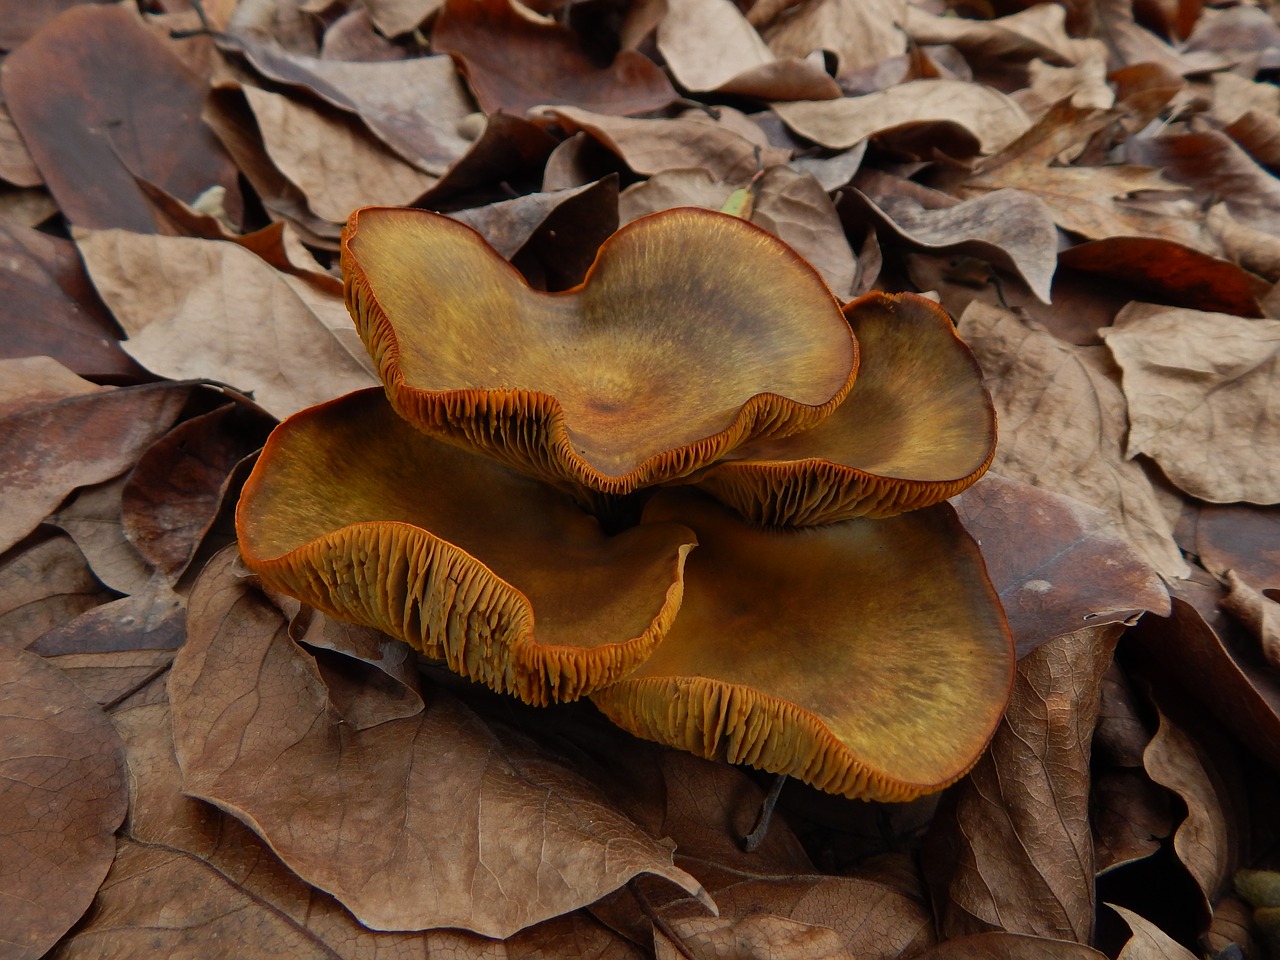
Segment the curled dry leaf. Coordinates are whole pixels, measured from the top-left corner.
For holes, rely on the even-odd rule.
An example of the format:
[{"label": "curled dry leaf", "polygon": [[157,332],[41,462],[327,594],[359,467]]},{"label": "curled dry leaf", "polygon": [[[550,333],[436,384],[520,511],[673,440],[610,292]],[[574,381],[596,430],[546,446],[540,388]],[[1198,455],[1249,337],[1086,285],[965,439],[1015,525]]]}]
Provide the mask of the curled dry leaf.
[{"label": "curled dry leaf", "polygon": [[1196,955],[1171,938],[1153,923],[1135,912],[1115,904],[1107,903],[1108,907],[1120,915],[1132,932],[1132,936],[1120,952],[1118,960],[1196,960]]},{"label": "curled dry leaf", "polygon": [[1225,576],[1228,593],[1222,600],[1223,607],[1240,621],[1260,642],[1264,658],[1274,668],[1280,671],[1280,606],[1274,598],[1248,584],[1233,571],[1228,570]]},{"label": "curled dry leaf", "polygon": [[1213,502],[1280,503],[1280,349],[1280,321],[1248,319],[1183,309],[1132,303],[1116,317],[1113,328],[1101,332],[1122,371],[1130,423],[1126,455],[1147,454],[1176,486],[1193,496]]},{"label": "curled dry leaf", "polygon": [[1021,657],[1049,639],[1080,628],[1082,624],[1098,625],[1132,619],[1147,609],[1163,616],[1170,610],[1170,598],[1157,572],[1116,528],[1109,515],[1080,501],[990,473],[952,501],[967,529],[980,544],[989,575],[1001,599]]},{"label": "curled dry leaf", "polygon": [[286,619],[238,574],[233,554],[225,553],[208,566],[191,594],[189,639],[170,673],[175,738],[186,793],[210,800],[249,823],[299,876],[337,896],[367,927],[404,931],[448,925],[500,937],[593,901],[642,872],[664,877],[699,896],[699,883],[672,864],[670,846],[649,837],[605,803],[597,790],[510,731],[491,728],[443,690],[435,691],[423,713],[355,732],[337,720],[314,662],[288,638]]},{"label": "curled dry leaf", "polygon": [[1172,538],[1172,530],[1140,465],[1127,459],[1122,450],[1126,430],[1124,397],[1105,355],[1099,356],[1100,348],[1074,347],[1018,319],[1012,313],[974,301],[960,318],[959,331],[983,367],[999,415],[1000,442],[993,468],[1004,475],[1071,496],[1106,511],[1146,560],[1162,575],[1182,576],[1188,568]]},{"label": "curled dry leaf", "polygon": [[1156,854],[1173,831],[1174,822],[1167,791],[1149,779],[1144,771],[1131,769],[1104,769],[1095,773],[1092,787],[1091,812],[1097,874],[1101,874],[1112,869]]},{"label": "curled dry leaf", "polygon": [[993,89],[969,82],[924,79],[907,82],[876,93],[832,100],[772,104],[772,109],[794,133],[827,147],[839,149],[848,148],[865,139],[909,124],[936,123],[956,123],[973,136],[981,153],[995,153],[1014,141],[1028,129],[1031,122],[1013,100]]},{"label": "curled dry leaf", "polygon": [[340,296],[293,285],[294,278],[276,270],[239,244],[191,238],[164,238],[120,231],[97,231],[82,233],[78,243],[96,287],[130,336],[125,349],[154,373],[164,376],[214,379],[254,393],[255,400],[277,417],[374,382],[361,363],[328,330],[348,324]]},{"label": "curled dry leaf", "polygon": [[0,644],[0,808],[5,811],[0,830],[0,901],[5,919],[0,948],[7,960],[34,960],[42,955],[76,922],[88,907],[115,856],[114,832],[125,817],[128,795],[122,743],[104,714],[60,671],[35,655]]},{"label": "curled dry leaf", "polygon": [[97,392],[28,407],[0,418],[0,473],[5,476],[5,504],[0,519],[0,550],[7,549],[36,527],[76,487],[101,482],[130,468],[142,451],[170,427],[191,392],[186,384],[155,384]]},{"label": "curled dry leaf", "polygon": [[520,13],[509,0],[445,0],[431,35],[432,49],[450,54],[457,62],[482,109],[487,113],[504,112],[520,116],[535,105],[569,105],[605,114],[622,115],[660,110],[677,98],[665,74],[653,61],[634,50],[621,50],[607,67],[596,66],[581,48],[577,35],[568,28],[523,8]]},{"label": "curled dry leaf", "polygon": [[1187,814],[1174,835],[1174,850],[1197,884],[1203,896],[1204,916],[1207,920],[1233,866],[1235,840],[1232,836],[1226,813],[1213,782],[1201,761],[1192,740],[1161,711],[1159,728],[1144,753],[1144,766],[1153,780],[1174,792],[1186,804]]},{"label": "curled dry leaf", "polygon": [[925,871],[936,903],[940,903],[939,931],[943,938],[996,929],[1087,943],[1091,941],[1094,918],[1094,856],[1089,817],[1089,772],[1090,744],[1102,681],[1122,627],[1088,627],[1045,643],[1019,662],[1012,701],[989,749],[964,783],[945,797],[926,842]]},{"label": "curled dry leaf", "polygon": [[760,29],[775,57],[806,58],[816,51],[827,50],[835,54],[838,63],[837,75],[843,77],[903,54],[907,47],[907,38],[901,27],[908,6],[905,0],[814,0],[800,5],[771,0],[754,4],[748,12],[748,20]]},{"label": "curled dry leaf", "polygon": [[133,178],[137,175],[183,199],[192,200],[214,183],[223,185],[232,196],[238,196],[232,162],[199,118],[205,91],[201,79],[149,30],[136,12],[124,7],[84,5],[65,12],[7,58],[2,80],[4,99],[23,138],[63,214],[75,225],[97,229],[120,228],[149,233],[157,229],[151,206]]},{"label": "curled dry leaf", "polygon": [[986,20],[937,16],[908,3],[903,24],[908,35],[917,43],[933,45],[950,44],[972,61],[1003,59],[1018,61],[1037,60],[1061,65],[1079,62],[1093,52],[1094,43],[1071,38],[1065,29],[1065,9],[1055,4],[1038,4],[1009,15]]}]

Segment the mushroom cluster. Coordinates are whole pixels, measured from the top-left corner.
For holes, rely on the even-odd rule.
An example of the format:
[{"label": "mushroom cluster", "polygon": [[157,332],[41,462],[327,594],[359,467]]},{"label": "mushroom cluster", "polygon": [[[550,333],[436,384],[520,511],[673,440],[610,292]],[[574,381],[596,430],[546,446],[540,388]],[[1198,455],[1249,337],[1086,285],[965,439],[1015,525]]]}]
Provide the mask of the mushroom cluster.
[{"label": "mushroom cluster", "polygon": [[871,293],[842,307],[809,263],[772,235],[734,216],[688,207],[661,212],[625,225],[606,241],[582,284],[560,294],[537,291],[471,228],[419,209],[370,207],[354,212],[343,235],[342,260],[348,308],[385,384],[302,411],[278,425],[244,488],[236,519],[243,558],[265,583],[332,615],[378,628],[468,677],[537,705],[589,696],[610,719],[634,734],[699,754],[796,776],[827,792],[883,800],[905,800],[951,783],[972,767],[994,730],[1012,689],[1013,639],[977,549],[945,500],[978,479],[995,454],[995,415],[975,363],[940,307],[916,295]]}]

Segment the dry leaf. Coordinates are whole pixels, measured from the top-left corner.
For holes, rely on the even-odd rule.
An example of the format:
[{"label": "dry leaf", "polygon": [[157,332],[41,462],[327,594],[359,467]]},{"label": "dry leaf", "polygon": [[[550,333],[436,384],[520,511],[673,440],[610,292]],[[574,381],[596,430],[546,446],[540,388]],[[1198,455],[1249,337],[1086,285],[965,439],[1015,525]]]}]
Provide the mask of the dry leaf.
[{"label": "dry leaf", "polygon": [[1171,603],[1157,571],[1141,558],[1105,512],[1064,496],[990,473],[952,501],[969,533],[979,542],[989,574],[1008,618],[1021,658],[1049,639],[1089,625],[1131,620],[1146,609],[1167,616]]},{"label": "dry leaf", "polygon": [[1225,575],[1228,593],[1222,600],[1222,606],[1259,640],[1264,658],[1273,668],[1280,670],[1280,605],[1274,598],[1253,587],[1238,576],[1234,570],[1228,570]]},{"label": "dry leaf", "polygon": [[944,938],[995,929],[1090,943],[1094,919],[1094,859],[1089,818],[1089,767],[1090,743],[1102,680],[1121,629],[1115,626],[1088,627],[1048,642],[1020,661],[1012,701],[987,754],[945,801],[934,822],[926,850],[926,873],[939,908],[938,927]]},{"label": "dry leaf", "polygon": [[996,90],[971,83],[949,80],[915,80],[860,97],[849,97],[833,100],[773,104],[772,109],[794,133],[827,147],[839,149],[848,148],[865,139],[909,124],[938,123],[956,123],[974,137],[980,153],[995,153],[1012,143],[1030,127],[1030,121],[1016,103]]},{"label": "dry leaf", "polygon": [[122,593],[131,594],[145,590],[152,577],[153,569],[129,541],[122,527],[121,498],[127,477],[123,475],[103,483],[81,488],[45,521],[69,533],[83,552],[95,576],[112,589]]},{"label": "dry leaf", "polygon": [[189,603],[190,636],[169,676],[176,742],[185,792],[211,801],[247,820],[299,876],[333,894],[368,927],[396,930],[457,926],[499,938],[596,900],[642,872],[664,877],[699,896],[700,884],[671,863],[669,848],[614,811],[590,785],[516,735],[492,729],[444,690],[435,690],[422,714],[355,732],[339,721],[313,661],[288,639],[286,620],[235,572],[232,554],[206,567]]},{"label": "dry leaf", "polygon": [[1122,371],[1130,423],[1126,455],[1150,455],[1174,484],[1189,494],[1213,502],[1280,503],[1280,330],[1280,321],[1244,319],[1226,315],[1132,303],[1116,317],[1113,328],[1101,332]]},{"label": "dry leaf", "polygon": [[107,480],[129,468],[144,449],[169,428],[191,392],[187,385],[157,384],[104,391],[34,406],[0,417],[0,472],[6,479],[4,509],[0,516],[0,550],[7,549],[28,533],[75,488]]},{"label": "dry leaf", "polygon": [[55,536],[5,555],[0,565],[0,645],[21,649],[28,647],[46,632],[111,599],[112,595],[95,579],[74,543],[66,537]]},{"label": "dry leaf", "polygon": [[920,956],[920,960],[1026,960],[1033,957],[1037,960],[1101,960],[1106,956],[1091,948],[1077,943],[997,932],[948,939]]},{"label": "dry leaf", "polygon": [[1000,440],[993,468],[1004,475],[1074,497],[1105,511],[1125,532],[1144,559],[1163,575],[1180,577],[1187,569],[1150,483],[1138,464],[1126,459],[1121,448],[1126,432],[1124,397],[1097,348],[1074,347],[1016,319],[1012,314],[974,301],[961,318],[958,330],[981,364],[999,414]]},{"label": "dry leaf", "polygon": [[127,786],[122,744],[105,715],[61,672],[34,655],[0,643],[0,801],[5,816],[0,824],[0,903],[4,904],[4,932],[0,936],[0,949],[7,960],[33,960],[43,955],[85,912],[115,855],[114,833],[126,814]]},{"label": "dry leaf", "polygon": [[1058,64],[1072,64],[1080,62],[1094,52],[1094,41],[1072,39],[1065,30],[1065,10],[1057,4],[1038,4],[1011,14],[989,20],[975,20],[952,16],[936,16],[909,3],[903,25],[909,36],[917,43],[933,45],[948,44],[957,48],[971,60],[978,62],[1002,59],[1025,60],[1036,59]]},{"label": "dry leaf", "polygon": [[229,242],[160,237],[117,231],[81,233],[78,243],[96,287],[129,334],[125,349],[149,369],[162,376],[210,378],[253,393],[257,402],[279,418],[304,407],[375,382],[353,355],[330,334],[329,325],[348,327],[341,297],[290,284],[292,278],[275,270],[243,247]]},{"label": "dry leaf", "polygon": [[670,921],[671,929],[679,938],[679,947],[661,931],[655,930],[654,941],[656,960],[716,960],[721,957],[736,960],[856,960],[855,956],[844,949],[839,937],[829,928],[807,924],[763,913],[730,919],[698,917]]},{"label": "dry leaf", "polygon": [[1231,504],[1222,506],[1206,505],[1199,510],[1196,518],[1194,551],[1207,571],[1221,576],[1231,570],[1263,589],[1280,587],[1280,508],[1261,509],[1244,504]]},{"label": "dry leaf", "polygon": [[903,54],[907,47],[907,38],[901,27],[908,5],[905,0],[810,0],[800,4],[781,2],[757,2],[748,12],[748,20],[762,30],[772,52],[779,57],[806,57],[817,50],[828,50],[835,54],[838,64],[837,75],[843,77]]},{"label": "dry leaf", "polygon": [[1094,776],[1091,814],[1094,836],[1096,870],[1098,874],[1156,854],[1163,848],[1163,842],[1173,833],[1173,819],[1167,792],[1148,778],[1143,771],[1129,769],[1102,770]]},{"label": "dry leaf", "polygon": [[1133,935],[1120,952],[1118,960],[1196,960],[1196,956],[1171,938],[1158,927],[1135,912],[1114,904],[1106,904],[1119,915],[1131,929]]}]

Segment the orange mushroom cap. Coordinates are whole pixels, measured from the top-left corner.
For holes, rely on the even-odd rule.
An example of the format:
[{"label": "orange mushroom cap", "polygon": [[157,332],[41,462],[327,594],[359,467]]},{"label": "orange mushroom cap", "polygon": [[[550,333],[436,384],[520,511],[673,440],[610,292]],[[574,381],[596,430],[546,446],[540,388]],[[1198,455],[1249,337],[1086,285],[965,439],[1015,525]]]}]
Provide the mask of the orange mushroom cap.
[{"label": "orange mushroom cap", "polygon": [[582,285],[559,294],[537,292],[476,233],[449,218],[421,210],[371,207],[353,213],[343,234],[342,260],[348,306],[396,410],[423,432],[492,456],[543,479],[616,495],[687,475],[753,438],[782,436],[812,427],[833,413],[850,388],[857,370],[857,345],[836,301],[812,267],[776,237],[738,218],[697,208],[679,208],[644,217],[620,229],[603,244]]},{"label": "orange mushroom cap", "polygon": [[691,530],[674,523],[645,524],[610,537],[566,495],[488,459],[426,437],[397,416],[376,387],[304,410],[277,426],[246,484],[237,509],[237,528],[244,562],[271,586],[335,616],[375,627],[448,664],[454,671],[537,704],[579,697],[635,668],[659,642],[680,606],[685,558],[697,541]]},{"label": "orange mushroom cap", "polygon": [[699,547],[689,558],[682,610],[661,645],[634,671],[591,696],[608,718],[634,734],[698,754],[795,776],[825,791],[867,799],[904,800],[945,787],[969,771],[992,736],[1011,694],[1015,660],[1013,639],[977,547],[947,504],[883,520],[853,520],[822,527],[770,531],[744,522],[725,507],[687,487],[661,490],[646,508],[645,522],[678,522],[698,531]]},{"label": "orange mushroom cap", "polygon": [[932,301],[910,293],[891,295],[874,291],[846,305],[844,311],[860,345],[861,361],[857,381],[836,413],[811,430],[783,438],[760,439],[743,444],[695,478],[698,485],[757,523],[782,526],[825,524],[855,517],[886,517],[938,503],[961,492],[983,475],[991,463],[996,449],[996,413],[975,359],[956,333],[948,314]]}]

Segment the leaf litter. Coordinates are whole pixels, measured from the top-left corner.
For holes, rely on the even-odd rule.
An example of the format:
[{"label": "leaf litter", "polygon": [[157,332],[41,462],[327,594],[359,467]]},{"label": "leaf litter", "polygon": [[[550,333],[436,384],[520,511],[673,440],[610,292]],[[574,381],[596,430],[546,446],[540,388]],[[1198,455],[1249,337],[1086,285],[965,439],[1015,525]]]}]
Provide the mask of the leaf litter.
[{"label": "leaf litter", "polygon": [[[264,0],[206,4],[207,35],[193,15],[34,4],[0,28],[0,286],[6,301],[0,380],[0,681],[4,690],[0,903],[8,903],[0,957],[85,957],[190,951],[218,936],[247,956],[674,957],[1045,957],[1262,956],[1252,909],[1230,891],[1233,870],[1280,868],[1273,799],[1280,779],[1275,342],[1279,265],[1274,5],[1014,4],[987,11],[897,0],[658,4],[399,0],[311,7]],[[1001,420],[995,471],[955,504],[983,553],[1019,644],[1018,692],[998,734],[972,774],[926,805],[862,805],[787,783],[763,847],[741,851],[770,783],[758,775],[631,740],[582,704],[538,712],[459,684],[395,644],[265,595],[234,567],[230,518],[249,459],[275,418],[375,381],[344,309],[333,253],[349,208],[368,203],[418,203],[476,226],[539,288],[572,287],[616,224],[678,205],[717,209],[745,189],[754,221],[804,254],[843,301],[870,288],[936,292],[981,363]]]}]

